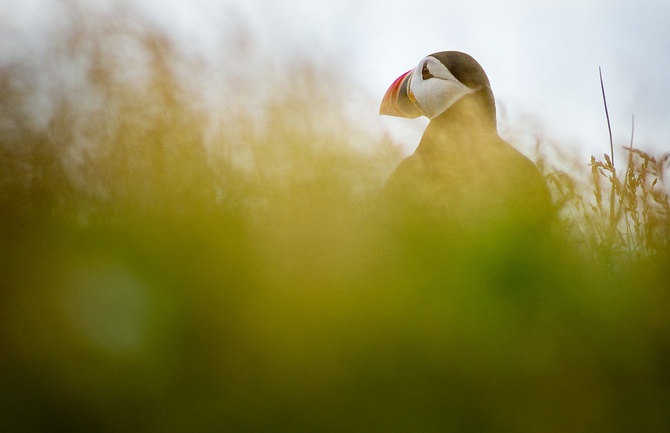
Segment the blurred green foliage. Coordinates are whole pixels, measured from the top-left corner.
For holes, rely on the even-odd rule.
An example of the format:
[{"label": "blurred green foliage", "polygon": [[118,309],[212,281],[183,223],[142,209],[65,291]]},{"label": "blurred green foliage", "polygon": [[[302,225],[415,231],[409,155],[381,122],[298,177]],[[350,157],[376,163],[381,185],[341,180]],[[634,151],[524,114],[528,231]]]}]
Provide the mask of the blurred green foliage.
[{"label": "blurred green foliage", "polygon": [[[299,65],[286,83],[279,80],[260,108],[217,113],[224,123],[212,133],[210,113],[196,106],[171,67],[179,62],[167,42],[158,36],[141,38],[151,69],[150,82],[140,85],[116,80],[118,71],[107,56],[93,57],[88,83],[103,107],[83,114],[75,99],[65,99],[47,129],[20,128],[1,136],[0,195],[0,430],[10,432],[354,431],[375,432],[595,432],[666,431],[670,426],[670,333],[666,197],[650,191],[663,189],[662,174],[634,164],[627,197],[629,224],[610,232],[608,214],[591,193],[602,179],[554,169],[548,158],[540,161],[554,190],[558,217],[554,228],[532,239],[492,235],[477,240],[434,225],[394,226],[379,215],[377,193],[401,157],[398,147],[386,139],[374,140],[348,121],[338,106],[339,90],[334,76]],[[657,207],[645,209],[642,200],[660,196]],[[7,86],[2,95],[20,98]]]}]

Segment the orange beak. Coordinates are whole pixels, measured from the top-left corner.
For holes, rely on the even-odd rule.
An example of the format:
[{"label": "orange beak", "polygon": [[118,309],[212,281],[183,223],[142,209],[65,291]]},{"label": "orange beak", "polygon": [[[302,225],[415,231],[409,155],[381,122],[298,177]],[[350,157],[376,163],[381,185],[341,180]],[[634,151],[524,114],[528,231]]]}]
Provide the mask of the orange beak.
[{"label": "orange beak", "polygon": [[411,79],[413,70],[410,70],[396,79],[386,92],[382,100],[380,108],[380,115],[386,115],[407,118],[415,118],[422,115],[413,102],[410,97],[409,87],[409,83]]}]

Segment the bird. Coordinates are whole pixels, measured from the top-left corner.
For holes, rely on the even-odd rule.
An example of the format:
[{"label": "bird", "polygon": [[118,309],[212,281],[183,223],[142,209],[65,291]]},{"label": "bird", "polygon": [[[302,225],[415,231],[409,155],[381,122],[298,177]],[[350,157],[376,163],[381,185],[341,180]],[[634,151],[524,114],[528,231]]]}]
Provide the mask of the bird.
[{"label": "bird", "polygon": [[412,119],[424,116],[430,120],[414,153],[403,159],[385,183],[382,194],[388,212],[404,222],[411,222],[461,233],[489,233],[494,230],[512,227],[528,231],[543,226],[551,215],[551,198],[544,178],[535,164],[506,141],[499,136],[497,129],[496,104],[488,77],[481,65],[471,55],[458,51],[442,51],[425,56],[415,68],[404,73],[393,82],[382,98],[379,114]]}]

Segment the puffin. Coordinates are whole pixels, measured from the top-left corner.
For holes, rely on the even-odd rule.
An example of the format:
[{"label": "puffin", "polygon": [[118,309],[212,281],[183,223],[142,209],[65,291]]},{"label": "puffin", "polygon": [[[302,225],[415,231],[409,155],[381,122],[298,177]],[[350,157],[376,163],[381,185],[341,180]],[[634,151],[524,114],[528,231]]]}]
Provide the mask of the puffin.
[{"label": "puffin", "polygon": [[411,119],[424,116],[430,120],[414,153],[402,160],[384,184],[382,195],[388,213],[404,222],[443,228],[454,233],[488,233],[492,231],[512,228],[529,233],[546,225],[551,215],[551,199],[545,180],[535,164],[498,135],[495,100],[488,77],[479,63],[468,54],[457,51],[444,51],[431,54],[423,58],[415,68],[404,73],[393,82],[383,97],[379,114]]}]

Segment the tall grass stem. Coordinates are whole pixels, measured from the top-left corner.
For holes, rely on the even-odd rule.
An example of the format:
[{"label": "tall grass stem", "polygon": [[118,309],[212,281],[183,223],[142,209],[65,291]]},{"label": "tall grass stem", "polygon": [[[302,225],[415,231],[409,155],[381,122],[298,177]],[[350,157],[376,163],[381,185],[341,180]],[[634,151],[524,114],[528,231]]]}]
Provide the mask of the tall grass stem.
[{"label": "tall grass stem", "polygon": [[611,165],[612,173],[610,197],[610,240],[612,240],[616,229],[616,217],[614,209],[615,189],[616,176],[614,155],[613,138],[609,113],[607,104],[601,66],[599,68],[599,74],[602,94],[609,135],[610,149]]}]

